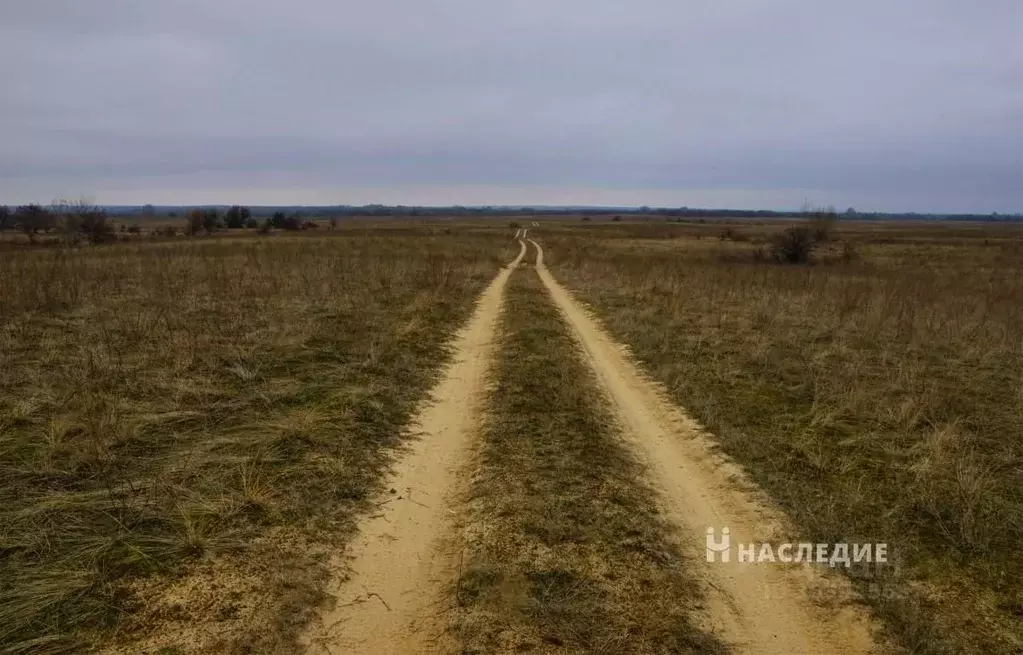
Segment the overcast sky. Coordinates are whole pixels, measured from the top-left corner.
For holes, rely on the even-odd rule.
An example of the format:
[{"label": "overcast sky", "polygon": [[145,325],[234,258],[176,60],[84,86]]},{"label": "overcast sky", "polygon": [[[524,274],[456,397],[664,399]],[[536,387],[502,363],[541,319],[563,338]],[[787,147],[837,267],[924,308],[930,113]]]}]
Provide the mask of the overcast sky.
[{"label": "overcast sky", "polygon": [[797,208],[805,201],[868,210],[1023,212],[1023,0],[376,0],[365,2],[326,0],[0,0],[0,204],[84,195],[102,204],[244,203],[259,204],[602,204]]}]

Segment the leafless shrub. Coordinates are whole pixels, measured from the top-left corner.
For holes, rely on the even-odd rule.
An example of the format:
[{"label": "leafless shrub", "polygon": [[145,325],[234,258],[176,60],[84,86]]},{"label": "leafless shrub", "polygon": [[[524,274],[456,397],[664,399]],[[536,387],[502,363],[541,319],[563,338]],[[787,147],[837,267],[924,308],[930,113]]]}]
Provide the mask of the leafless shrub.
[{"label": "leafless shrub", "polygon": [[49,212],[65,244],[69,246],[78,242],[79,238],[83,238],[91,244],[98,244],[116,240],[113,227],[108,221],[106,211],[84,198],[76,200],[57,200],[52,203]]},{"label": "leafless shrub", "polygon": [[771,245],[771,255],[774,261],[785,264],[806,264],[812,261],[814,250],[818,243],[811,228],[807,226],[802,225],[787,228],[772,238]]},{"label": "leafless shrub", "polygon": [[814,240],[819,243],[824,243],[834,239],[838,223],[838,215],[834,206],[818,207],[806,202],[803,207],[802,211],[810,226]]},{"label": "leafless shrub", "polygon": [[37,204],[21,205],[15,209],[12,222],[28,237],[30,243],[34,243],[38,233],[47,231],[53,227],[54,223],[52,215],[43,207]]}]

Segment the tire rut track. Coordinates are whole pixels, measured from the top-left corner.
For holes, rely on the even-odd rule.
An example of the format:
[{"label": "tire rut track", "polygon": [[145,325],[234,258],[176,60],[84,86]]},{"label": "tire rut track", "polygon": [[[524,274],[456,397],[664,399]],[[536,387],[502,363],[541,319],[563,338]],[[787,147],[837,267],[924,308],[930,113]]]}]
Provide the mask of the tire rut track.
[{"label": "tire rut track", "polygon": [[[775,509],[745,479],[741,469],[721,456],[698,426],[669,401],[661,390],[644,376],[628,355],[552,276],[543,263],[543,250],[533,239],[528,240],[536,249],[536,271],[574,332],[614,408],[626,435],[641,460],[646,463],[662,496],[664,512],[690,535],[683,547],[692,562],[704,562],[705,529],[729,527],[733,541],[744,543],[778,541],[789,535],[783,515]],[[790,654],[840,653],[850,655],[875,652],[871,623],[846,581],[835,576],[824,576],[808,565],[792,566],[734,562],[698,566],[709,599],[705,619],[707,626],[738,652]]]},{"label": "tire rut track", "polygon": [[676,528],[665,519],[644,468],[623,440],[609,404],[568,326],[537,276],[531,274],[514,276],[508,285],[491,382],[491,394],[479,439],[466,511],[466,563],[457,585],[461,604],[454,627],[464,654],[561,653],[606,653],[611,654],[698,653],[720,655],[726,651],[720,642],[694,624],[693,617],[700,603],[699,587],[677,545]]},{"label": "tire rut track", "polygon": [[493,341],[506,281],[526,255],[526,243],[520,240],[521,249],[515,260],[500,272],[481,296],[471,319],[453,340],[454,355],[442,378],[414,419],[419,435],[399,458],[385,487],[394,490],[379,501],[380,512],[364,520],[347,552],[334,558],[334,580],[331,590],[337,604],[311,625],[302,640],[309,653],[385,654],[394,655],[442,651],[449,648],[446,615],[453,600],[443,597],[450,583],[457,575],[459,545],[452,538],[456,532],[452,504],[462,484],[485,391],[486,374],[493,358]]}]

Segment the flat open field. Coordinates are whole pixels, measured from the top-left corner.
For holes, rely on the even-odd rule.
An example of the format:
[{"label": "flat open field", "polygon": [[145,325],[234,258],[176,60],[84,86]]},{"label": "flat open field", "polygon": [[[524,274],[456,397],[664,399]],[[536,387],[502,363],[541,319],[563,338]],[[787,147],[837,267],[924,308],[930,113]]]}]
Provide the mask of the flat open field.
[{"label": "flat open field", "polygon": [[65,250],[47,249],[3,253],[0,266],[0,652],[77,652],[121,634],[161,633],[164,644],[203,645],[213,652],[270,652],[289,641],[320,597],[327,577],[324,553],[346,543],[404,432],[413,406],[427,391],[447,354],[448,335],[467,317],[479,292],[519,247],[504,235],[431,236],[429,231],[315,238],[201,239]]},{"label": "flat open field", "polygon": [[552,272],[598,313],[613,334],[630,347],[643,366],[793,518],[803,540],[817,542],[888,541],[898,564],[857,580],[857,586],[896,642],[916,653],[1017,653],[1023,640],[1023,412],[1023,236],[1018,226],[959,224],[840,224],[833,242],[820,249],[815,265],[789,266],[759,261],[753,255],[782,224],[693,224],[564,225],[544,241]]},{"label": "flat open field", "polygon": [[[6,242],[0,263],[0,651],[18,653],[92,652],[172,655],[226,653],[1018,653],[1023,646],[1023,437],[1023,230],[1009,225],[839,223],[806,264],[779,264],[766,253],[790,223],[576,219],[357,223],[293,234],[168,237],[144,233],[112,245],[64,249]],[[727,527],[735,543],[888,543],[889,564],[711,563],[705,556],[707,529]]]}]

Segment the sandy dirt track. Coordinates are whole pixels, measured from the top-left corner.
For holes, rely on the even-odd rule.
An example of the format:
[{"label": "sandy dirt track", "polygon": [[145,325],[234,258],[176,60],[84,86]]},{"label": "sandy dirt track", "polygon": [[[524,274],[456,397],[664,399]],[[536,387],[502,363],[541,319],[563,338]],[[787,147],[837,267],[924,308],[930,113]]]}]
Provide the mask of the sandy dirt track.
[{"label": "sandy dirt track", "polygon": [[706,529],[729,527],[732,543],[788,541],[783,519],[744,478],[743,471],[720,455],[697,425],[668,400],[663,390],[644,376],[628,355],[552,276],[544,265],[542,248],[535,241],[529,240],[537,250],[536,270],[550,294],[568,321],[614,407],[627,439],[650,472],[655,487],[661,492],[665,514],[682,528],[682,547],[689,556],[688,565],[704,583],[707,595],[705,625],[739,653],[776,654],[855,654],[875,652],[867,613],[853,603],[853,594],[847,582],[837,576],[825,576],[811,566],[764,563],[737,563],[734,551],[731,563],[705,562]]},{"label": "sandy dirt track", "polygon": [[493,343],[505,282],[526,254],[526,244],[520,241],[521,249],[516,259],[499,273],[480,298],[472,318],[454,339],[455,354],[443,377],[412,423],[420,434],[399,460],[386,487],[394,491],[379,499],[379,511],[364,521],[350,549],[334,562],[336,607],[316,620],[303,639],[309,653],[386,654],[435,653],[452,647],[445,643],[446,619],[454,599],[444,599],[443,592],[457,576],[458,550],[452,501],[458,494],[460,478],[464,473],[485,390],[485,376],[492,357]]}]

